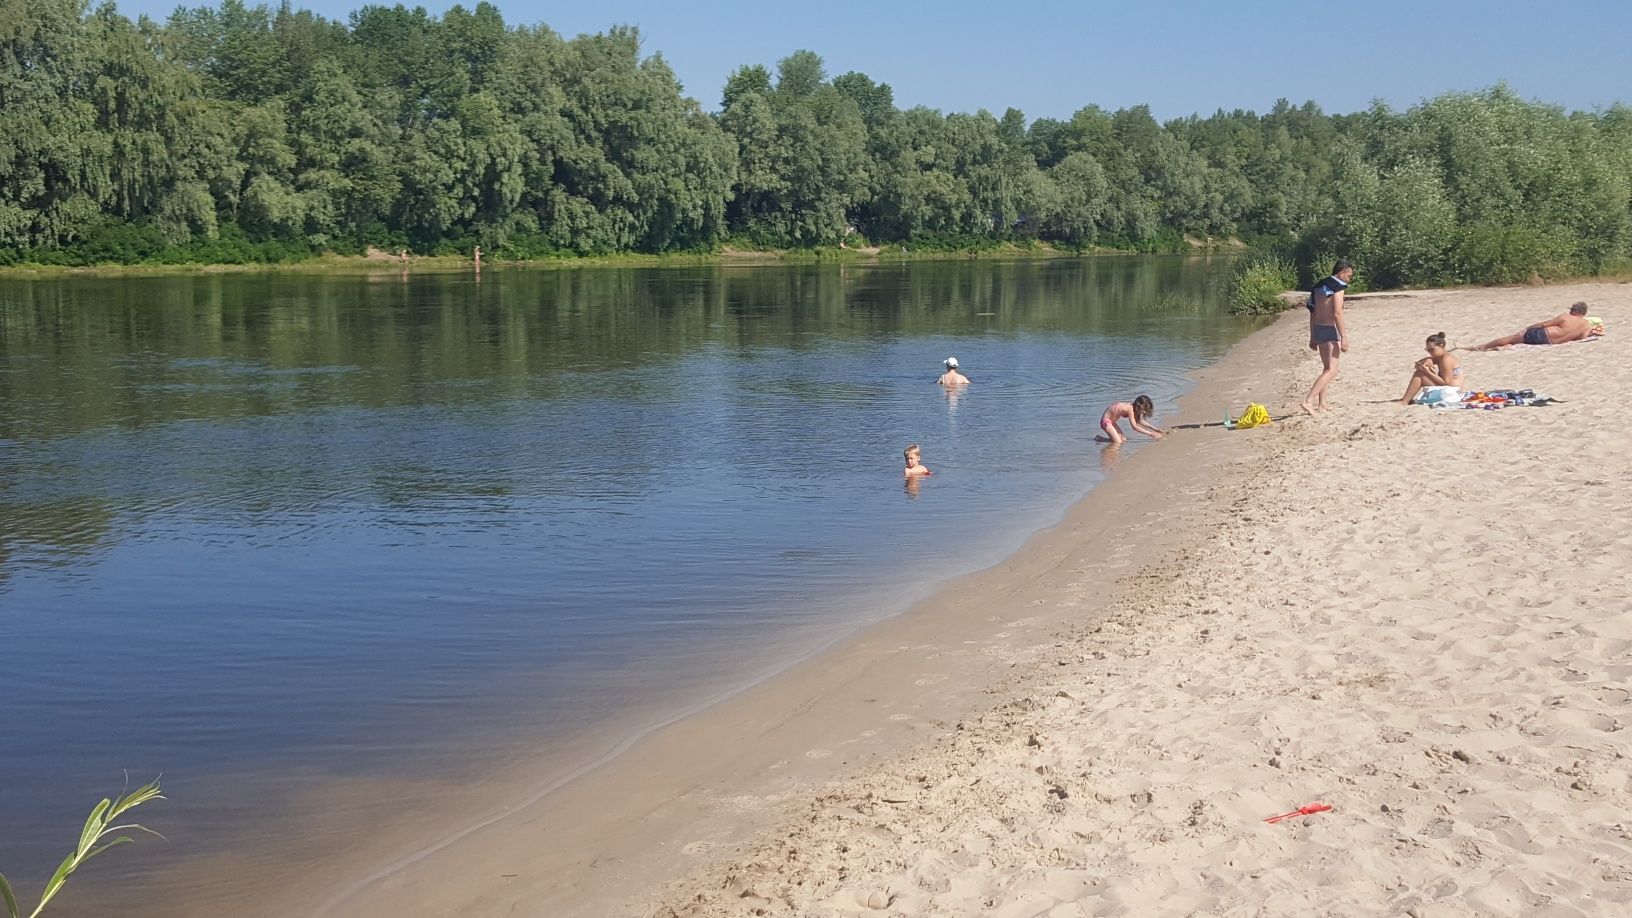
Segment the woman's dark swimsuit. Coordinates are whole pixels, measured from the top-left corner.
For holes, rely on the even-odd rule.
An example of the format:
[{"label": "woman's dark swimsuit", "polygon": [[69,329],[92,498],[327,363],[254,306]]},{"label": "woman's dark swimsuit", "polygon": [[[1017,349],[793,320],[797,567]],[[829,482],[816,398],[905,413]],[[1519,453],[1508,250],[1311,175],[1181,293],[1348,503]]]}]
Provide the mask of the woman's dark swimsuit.
[{"label": "woman's dark swimsuit", "polygon": [[1551,341],[1546,328],[1542,327],[1532,327],[1525,330],[1523,338],[1523,343],[1527,345],[1551,345]]},{"label": "woman's dark swimsuit", "polygon": [[1314,339],[1317,343],[1325,342],[1338,343],[1342,340],[1337,325],[1316,325],[1313,327]]}]

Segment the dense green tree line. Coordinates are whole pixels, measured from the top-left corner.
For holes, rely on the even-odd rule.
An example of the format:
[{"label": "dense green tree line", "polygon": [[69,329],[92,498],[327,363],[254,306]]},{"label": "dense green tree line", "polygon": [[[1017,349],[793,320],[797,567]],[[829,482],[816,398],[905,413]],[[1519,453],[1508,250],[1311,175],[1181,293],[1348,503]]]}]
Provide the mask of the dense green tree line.
[{"label": "dense green tree line", "polygon": [[626,27],[566,40],[543,26],[509,26],[487,2],[434,17],[421,8],[363,6],[344,23],[290,8],[225,3],[132,22],[109,4],[90,10],[82,0],[0,0],[0,259],[14,261],[271,260],[372,245],[461,252],[478,242],[501,256],[706,250],[732,239],[770,247],[833,246],[852,236],[919,247],[970,247],[1035,239],[1069,247],[1178,248],[1186,238],[1238,238],[1280,245],[1305,266],[1340,252],[1358,260],[1376,285],[1590,273],[1632,258],[1632,109],[1577,113],[1521,99],[1505,87],[1440,97],[1400,113],[1379,105],[1358,115],[1328,116],[1312,103],[1159,122],[1142,106],[1111,112],[1090,105],[1066,120],[897,108],[890,87],[858,72],[831,77],[816,54],[800,50],[771,68],[748,64],[731,75],[713,113],[688,96],[660,55],[642,56],[638,33]]}]

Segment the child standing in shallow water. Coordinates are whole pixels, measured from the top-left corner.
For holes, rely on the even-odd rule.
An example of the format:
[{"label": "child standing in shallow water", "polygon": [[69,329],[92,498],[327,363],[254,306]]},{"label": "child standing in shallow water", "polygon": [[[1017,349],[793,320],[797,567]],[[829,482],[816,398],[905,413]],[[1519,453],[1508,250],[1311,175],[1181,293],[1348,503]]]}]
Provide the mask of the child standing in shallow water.
[{"label": "child standing in shallow water", "polygon": [[1154,413],[1153,401],[1146,395],[1140,395],[1131,402],[1116,402],[1106,409],[1099,423],[1105,438],[1116,444],[1125,442],[1125,437],[1121,432],[1117,424],[1124,419],[1128,420],[1132,428],[1155,439],[1161,439],[1164,435],[1163,431],[1145,423]]},{"label": "child standing in shallow water", "polygon": [[927,467],[921,464],[921,451],[918,444],[914,443],[908,445],[904,450],[905,465],[904,470],[904,478],[909,479],[927,477],[934,474]]}]

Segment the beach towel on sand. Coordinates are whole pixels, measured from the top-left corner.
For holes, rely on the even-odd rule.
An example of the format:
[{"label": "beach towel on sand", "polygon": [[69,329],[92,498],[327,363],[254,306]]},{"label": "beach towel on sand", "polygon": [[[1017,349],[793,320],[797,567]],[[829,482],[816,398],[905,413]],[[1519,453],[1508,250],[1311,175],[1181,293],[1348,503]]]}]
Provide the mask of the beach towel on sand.
[{"label": "beach towel on sand", "polygon": [[1490,389],[1465,393],[1461,398],[1460,403],[1449,401],[1431,403],[1417,402],[1436,408],[1497,409],[1508,407],[1538,407],[1556,403],[1560,401],[1545,394],[1528,389]]},{"label": "beach towel on sand", "polygon": [[1429,386],[1420,391],[1415,400],[1415,404],[1431,406],[1449,403],[1456,404],[1461,402],[1462,398],[1460,388],[1453,386]]}]

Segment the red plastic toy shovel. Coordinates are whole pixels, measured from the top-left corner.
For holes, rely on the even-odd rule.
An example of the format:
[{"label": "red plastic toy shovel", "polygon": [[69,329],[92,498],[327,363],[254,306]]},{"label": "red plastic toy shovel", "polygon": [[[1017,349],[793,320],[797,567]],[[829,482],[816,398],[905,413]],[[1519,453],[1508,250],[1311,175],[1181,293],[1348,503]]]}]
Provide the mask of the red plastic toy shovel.
[{"label": "red plastic toy shovel", "polygon": [[1309,803],[1294,811],[1270,817],[1263,821],[1273,824],[1287,819],[1329,811],[1333,808],[1322,803]]}]

